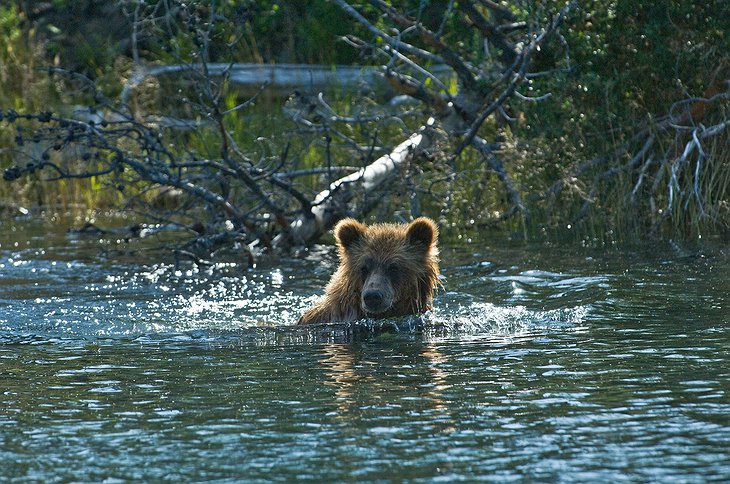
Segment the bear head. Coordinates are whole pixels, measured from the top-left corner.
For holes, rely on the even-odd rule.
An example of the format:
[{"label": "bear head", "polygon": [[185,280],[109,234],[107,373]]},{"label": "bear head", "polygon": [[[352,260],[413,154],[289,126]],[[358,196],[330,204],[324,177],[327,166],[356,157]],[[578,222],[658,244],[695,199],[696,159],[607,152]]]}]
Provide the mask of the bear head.
[{"label": "bear head", "polygon": [[350,294],[357,293],[361,311],[365,316],[378,318],[414,314],[431,308],[434,287],[438,284],[438,253],[437,244],[438,230],[436,224],[428,218],[421,217],[408,224],[378,224],[367,226],[353,219],[342,220],[335,228],[335,232],[343,274]]}]

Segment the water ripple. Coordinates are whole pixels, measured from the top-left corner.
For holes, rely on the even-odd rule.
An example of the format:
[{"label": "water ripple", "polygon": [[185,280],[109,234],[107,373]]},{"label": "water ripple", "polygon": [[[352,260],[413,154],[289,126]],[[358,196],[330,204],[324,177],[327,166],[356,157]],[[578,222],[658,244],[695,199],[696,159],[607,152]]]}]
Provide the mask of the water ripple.
[{"label": "water ripple", "polygon": [[730,347],[728,257],[678,259],[668,255],[622,253],[562,254],[556,247],[546,250],[467,247],[458,255],[444,251],[445,290],[438,293],[433,310],[420,317],[304,327],[292,326],[299,312],[317,297],[337,262],[332,249],[319,247],[300,258],[274,261],[249,271],[231,261],[206,270],[156,261],[83,258],[82,241],[72,250],[55,248],[41,236],[15,236],[19,244],[2,244],[0,267],[0,482],[203,481],[239,482],[344,481],[691,482],[730,481]]}]

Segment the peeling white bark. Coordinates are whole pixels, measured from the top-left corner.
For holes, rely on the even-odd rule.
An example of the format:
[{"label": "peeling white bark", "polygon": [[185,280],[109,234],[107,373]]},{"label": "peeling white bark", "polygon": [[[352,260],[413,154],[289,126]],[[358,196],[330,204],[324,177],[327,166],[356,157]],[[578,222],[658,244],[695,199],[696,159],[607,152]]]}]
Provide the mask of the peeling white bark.
[{"label": "peeling white bark", "polygon": [[[303,245],[315,239],[325,232],[343,217],[352,215],[349,203],[357,195],[364,195],[375,196],[379,189],[383,188],[402,164],[417,151],[426,148],[430,142],[430,137],[427,132],[428,127],[423,127],[397,146],[388,154],[382,156],[369,165],[330,184],[328,188],[320,192],[313,201],[311,213],[300,216],[291,223],[287,231],[276,236],[272,242],[274,248],[290,245]],[[429,126],[433,124],[433,120],[429,120]]]}]

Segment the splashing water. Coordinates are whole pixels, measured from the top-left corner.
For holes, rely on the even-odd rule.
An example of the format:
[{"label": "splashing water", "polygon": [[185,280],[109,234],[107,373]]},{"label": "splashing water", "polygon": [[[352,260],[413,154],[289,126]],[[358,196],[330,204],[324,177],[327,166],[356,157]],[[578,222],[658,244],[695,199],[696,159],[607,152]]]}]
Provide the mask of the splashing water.
[{"label": "splashing water", "polygon": [[[7,301],[0,317],[0,330],[32,333],[114,337],[202,331],[213,332],[244,332],[253,328],[258,336],[266,334],[265,340],[269,342],[271,333],[261,331],[262,327],[277,328],[277,342],[282,331],[292,327],[303,310],[317,300],[331,269],[331,264],[322,268],[321,258],[332,258],[327,252],[314,253],[309,260],[286,261],[283,266],[246,271],[234,263],[222,263],[203,269],[193,266],[181,269],[172,264],[158,263],[139,266],[119,264],[111,265],[75,260],[68,261],[42,260],[37,252],[20,250],[7,253],[0,262],[5,274]],[[588,310],[586,305],[550,310],[534,310],[518,303],[524,291],[501,304],[487,303],[470,294],[453,291],[437,296],[434,310],[420,317],[383,321],[361,321],[349,326],[365,333],[380,333],[384,331],[425,333],[429,338],[465,338],[489,335],[527,334],[542,328],[576,326],[582,323]],[[576,284],[581,291],[588,284],[602,283],[603,279],[583,280],[555,274],[532,271],[529,276],[507,277],[500,273],[491,279],[495,285],[505,280],[546,287],[561,291]],[[298,328],[291,339],[301,342],[303,329]],[[314,263],[318,266],[313,280],[307,267]]]},{"label": "splashing water", "polygon": [[486,334],[524,334],[532,331],[556,328],[563,329],[573,327],[579,327],[585,320],[588,310],[586,306],[541,311],[529,309],[523,306],[499,306],[489,303],[473,302],[467,305],[452,307],[448,305],[436,308],[429,317],[431,324],[443,326],[450,335],[475,336]]}]

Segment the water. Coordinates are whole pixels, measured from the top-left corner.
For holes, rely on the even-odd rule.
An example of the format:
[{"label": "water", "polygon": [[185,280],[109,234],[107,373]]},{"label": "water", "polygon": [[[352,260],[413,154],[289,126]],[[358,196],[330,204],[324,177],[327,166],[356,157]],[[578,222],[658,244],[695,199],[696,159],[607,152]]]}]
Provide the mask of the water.
[{"label": "water", "polygon": [[665,248],[593,250],[559,246],[507,247],[502,240],[443,247],[444,288],[436,299],[437,309],[420,320],[395,321],[388,328],[347,327],[291,328],[298,315],[322,289],[336,263],[332,248],[317,247],[302,257],[267,260],[250,272],[234,259],[206,269],[165,263],[162,254],[111,241],[67,237],[56,229],[27,222],[0,223],[0,482],[245,481],[333,481],[716,482],[730,481],[730,257],[724,248],[684,252]]}]

